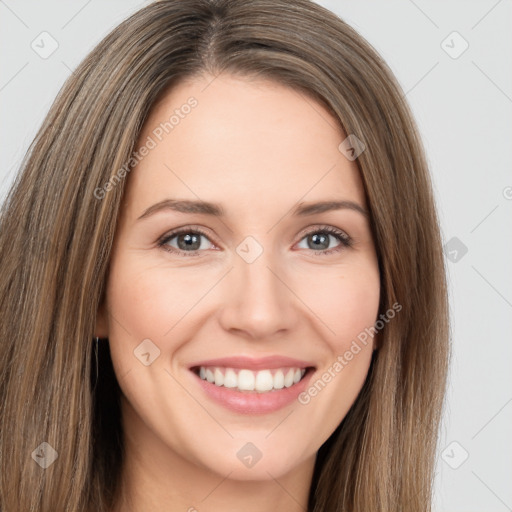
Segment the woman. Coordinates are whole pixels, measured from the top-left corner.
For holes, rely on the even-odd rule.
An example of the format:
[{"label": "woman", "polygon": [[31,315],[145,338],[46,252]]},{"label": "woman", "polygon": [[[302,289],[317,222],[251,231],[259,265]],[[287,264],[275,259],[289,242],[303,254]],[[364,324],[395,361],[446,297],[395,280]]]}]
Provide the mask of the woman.
[{"label": "woman", "polygon": [[440,233],[426,160],[411,114],[393,74],[369,44],[334,14],[307,0],[161,0],[137,12],[108,35],[79,66],[62,89],[34,141],[3,207],[1,219],[1,468],[1,511],[115,511],[192,510],[431,511],[433,469],[448,366],[448,308]]}]

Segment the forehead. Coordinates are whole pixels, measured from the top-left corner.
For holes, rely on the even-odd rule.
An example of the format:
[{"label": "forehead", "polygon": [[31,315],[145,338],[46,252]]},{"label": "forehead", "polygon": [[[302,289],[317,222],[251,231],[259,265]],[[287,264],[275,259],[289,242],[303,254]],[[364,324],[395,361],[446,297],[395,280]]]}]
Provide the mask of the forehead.
[{"label": "forehead", "polygon": [[357,165],[345,157],[337,148],[345,137],[337,120],[320,103],[295,90],[274,82],[239,78],[227,74],[216,77],[202,77],[180,83],[162,97],[154,106],[142,130],[137,147],[145,145],[152,147],[129,174],[127,196],[134,216],[152,203],[170,197],[210,200],[224,204],[228,215],[243,214],[242,209],[264,209],[277,211],[277,207],[290,207],[301,200],[308,201],[339,198],[355,200],[364,205],[365,199]]}]

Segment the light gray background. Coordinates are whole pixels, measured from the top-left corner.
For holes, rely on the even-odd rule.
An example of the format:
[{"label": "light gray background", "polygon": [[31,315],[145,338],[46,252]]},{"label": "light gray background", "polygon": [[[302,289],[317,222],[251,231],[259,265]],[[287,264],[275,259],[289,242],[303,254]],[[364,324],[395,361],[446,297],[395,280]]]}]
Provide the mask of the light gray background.
[{"label": "light gray background", "polygon": [[[512,356],[512,87],[511,0],[447,1],[405,0],[372,1],[322,0],[321,4],[337,13],[372,43],[397,75],[415,115],[428,153],[442,225],[449,274],[454,354],[436,477],[435,512],[512,512]],[[133,0],[45,0],[0,0],[0,151],[2,158],[0,177],[0,202],[4,199],[23,155],[65,79],[86,54],[117,24],[135,10],[149,3]],[[44,60],[30,47],[45,30],[59,43],[57,50]],[[454,30],[469,44],[468,49],[456,58],[464,43]]]}]

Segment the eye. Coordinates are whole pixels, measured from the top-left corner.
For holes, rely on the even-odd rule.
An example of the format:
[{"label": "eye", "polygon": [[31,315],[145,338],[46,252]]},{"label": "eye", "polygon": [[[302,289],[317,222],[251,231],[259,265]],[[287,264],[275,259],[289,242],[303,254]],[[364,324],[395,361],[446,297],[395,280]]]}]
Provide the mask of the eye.
[{"label": "eye", "polygon": [[[209,240],[208,236],[201,230],[197,228],[186,228],[174,231],[166,235],[158,242],[158,246],[167,251],[173,253],[177,253],[186,256],[198,256],[199,251],[207,248],[201,241],[202,238]],[[177,248],[174,244],[169,244],[176,239]]]},{"label": "eye", "polygon": [[[317,228],[316,230],[310,231],[301,239],[306,241],[307,249],[312,249],[319,255],[323,255],[338,252],[346,248],[352,247],[353,240],[342,231],[327,225],[326,227]],[[331,249],[328,249],[329,244],[333,239],[338,241],[339,245]]]},{"label": "eye", "polygon": [[[199,256],[201,251],[207,249],[208,244],[202,244],[202,238],[210,240],[207,234],[198,228],[186,227],[167,234],[158,242],[158,246],[169,252],[187,256]],[[305,240],[308,246],[307,249],[311,249],[319,255],[334,253],[342,250],[346,248],[352,247],[352,239],[342,231],[332,227],[326,226],[306,233],[301,240]],[[326,248],[333,239],[338,241],[339,245],[331,249]],[[310,239],[312,243],[307,243]]]}]

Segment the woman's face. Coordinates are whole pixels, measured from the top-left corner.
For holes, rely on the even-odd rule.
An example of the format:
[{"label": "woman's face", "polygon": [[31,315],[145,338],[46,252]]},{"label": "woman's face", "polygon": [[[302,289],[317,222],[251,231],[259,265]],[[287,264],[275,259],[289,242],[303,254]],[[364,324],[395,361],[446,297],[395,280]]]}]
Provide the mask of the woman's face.
[{"label": "woman's face", "polygon": [[[344,418],[366,379],[375,340],[360,343],[357,337],[377,320],[380,286],[379,271],[369,220],[358,208],[367,209],[363,187],[355,161],[350,160],[337,148],[345,138],[333,117],[317,102],[281,85],[223,75],[181,83],[155,105],[139,139],[139,162],[129,174],[110,264],[106,302],[99,311],[97,335],[108,337],[115,372],[121,388],[123,421],[128,443],[141,459],[151,456],[154,464],[180,464],[240,480],[271,479],[313,463],[317,451]],[[311,206],[334,201],[347,203],[336,209]]]}]

